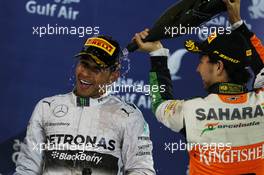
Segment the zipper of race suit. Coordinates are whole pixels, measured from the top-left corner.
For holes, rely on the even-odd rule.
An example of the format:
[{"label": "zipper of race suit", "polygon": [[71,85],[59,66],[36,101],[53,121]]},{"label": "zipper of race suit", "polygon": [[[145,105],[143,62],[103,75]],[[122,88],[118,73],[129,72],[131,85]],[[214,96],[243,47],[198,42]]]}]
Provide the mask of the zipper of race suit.
[{"label": "zipper of race suit", "polygon": [[[78,135],[80,126],[80,123],[81,121],[84,108],[84,106],[81,106],[81,110],[79,114],[79,110],[78,113],[79,115],[80,113],[79,117],[78,124],[77,126],[76,135]],[[78,160],[74,160],[74,168],[76,165],[76,161]],[[77,171],[74,169],[72,169],[72,171]],[[71,173],[74,174],[74,172]]]},{"label": "zipper of race suit", "polygon": [[80,124],[82,116],[83,110],[84,110],[84,106],[81,106],[81,110],[79,119],[78,123],[77,134],[79,133]]}]

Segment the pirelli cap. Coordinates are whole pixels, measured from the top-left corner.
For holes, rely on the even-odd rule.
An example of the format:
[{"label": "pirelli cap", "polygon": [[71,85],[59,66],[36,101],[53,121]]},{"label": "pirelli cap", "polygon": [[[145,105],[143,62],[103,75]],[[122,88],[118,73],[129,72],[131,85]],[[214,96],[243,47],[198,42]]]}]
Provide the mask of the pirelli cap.
[{"label": "pirelli cap", "polygon": [[252,50],[251,50],[249,45],[245,38],[239,33],[237,32],[233,32],[230,34],[219,34],[219,35],[215,33],[211,34],[206,40],[200,43],[192,40],[189,40],[185,41],[185,48],[189,51],[193,53],[198,53],[204,55],[209,55],[209,57],[213,57],[214,58],[223,60],[226,63],[228,63],[239,66],[248,66],[250,59],[252,55]]},{"label": "pirelli cap", "polygon": [[119,44],[114,40],[111,37],[103,35],[100,35],[100,36],[89,38],[86,41],[83,48],[75,57],[89,59],[91,59],[101,67],[104,68],[109,67],[118,66],[120,62],[119,58],[121,50]]}]

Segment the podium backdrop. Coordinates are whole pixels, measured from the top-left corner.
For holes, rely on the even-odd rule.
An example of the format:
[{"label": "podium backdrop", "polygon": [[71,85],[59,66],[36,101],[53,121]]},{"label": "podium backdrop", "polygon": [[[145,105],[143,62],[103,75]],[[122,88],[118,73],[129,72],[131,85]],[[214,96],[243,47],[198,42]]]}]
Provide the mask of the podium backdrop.
[{"label": "podium backdrop", "polygon": [[[150,27],[166,8],[176,2],[172,0],[146,0],[142,1],[136,0],[18,0],[14,1],[6,0],[0,0],[0,52],[1,66],[0,71],[1,83],[0,142],[0,174],[12,174],[17,156],[20,149],[20,144],[24,137],[27,124],[36,103],[43,97],[66,93],[72,90],[73,67],[75,62],[73,55],[79,51],[87,38],[97,34],[107,34],[112,36],[121,43],[123,48],[130,41],[132,36],[146,27]],[[155,162],[155,168],[158,175],[183,175],[188,174],[188,159],[186,151],[179,151],[169,150],[166,146],[179,144],[185,140],[181,135],[173,132],[156,121],[150,110],[150,97],[142,93],[130,92],[132,93],[121,93],[121,97],[136,104],[142,111],[150,126],[151,134],[154,145],[153,153]],[[184,99],[206,95],[202,87],[201,81],[195,70],[198,62],[196,56],[186,52],[182,44],[186,38],[205,39],[205,34],[183,36],[163,43],[171,52],[169,63],[174,85],[174,98]],[[264,0],[242,0],[242,16],[250,28],[263,40]],[[141,53],[133,53],[129,55],[130,62],[130,68],[129,72],[122,81],[128,84],[135,84],[148,85],[149,62],[148,55]],[[225,12],[204,25],[206,26],[227,27],[229,24]]]}]

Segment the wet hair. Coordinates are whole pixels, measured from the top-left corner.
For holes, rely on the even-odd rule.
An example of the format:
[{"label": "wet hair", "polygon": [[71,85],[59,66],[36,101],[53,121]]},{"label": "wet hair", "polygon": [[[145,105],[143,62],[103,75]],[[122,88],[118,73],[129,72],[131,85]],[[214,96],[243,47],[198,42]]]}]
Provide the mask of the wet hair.
[{"label": "wet hair", "polygon": [[231,83],[233,83],[241,85],[246,85],[250,79],[251,77],[251,75],[247,68],[248,67],[242,66],[233,66],[235,65],[225,60],[221,60],[210,55],[208,55],[209,57],[209,62],[215,64],[219,61],[222,61],[224,66],[224,68],[228,75],[229,81]]}]

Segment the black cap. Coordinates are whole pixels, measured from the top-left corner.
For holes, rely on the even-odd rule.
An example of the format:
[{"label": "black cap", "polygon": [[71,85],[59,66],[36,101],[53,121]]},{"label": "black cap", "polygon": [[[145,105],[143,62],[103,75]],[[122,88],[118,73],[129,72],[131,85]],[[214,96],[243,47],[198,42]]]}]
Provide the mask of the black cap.
[{"label": "black cap", "polygon": [[102,68],[111,67],[115,67],[119,65],[120,61],[119,59],[121,50],[119,45],[117,41],[113,40],[110,36],[101,35],[100,36],[89,38],[86,41],[83,48],[75,57],[86,59],[91,59]]},{"label": "black cap", "polygon": [[206,40],[200,43],[192,40],[189,40],[185,41],[185,48],[189,51],[193,53],[198,53],[204,55],[209,55],[209,57],[212,57],[221,60],[227,64],[231,64],[235,66],[244,67],[248,66],[250,61],[250,57],[252,56],[252,51],[247,41],[240,33],[234,31],[230,34],[227,33],[223,34],[219,34],[219,35],[215,33],[211,34]]}]

